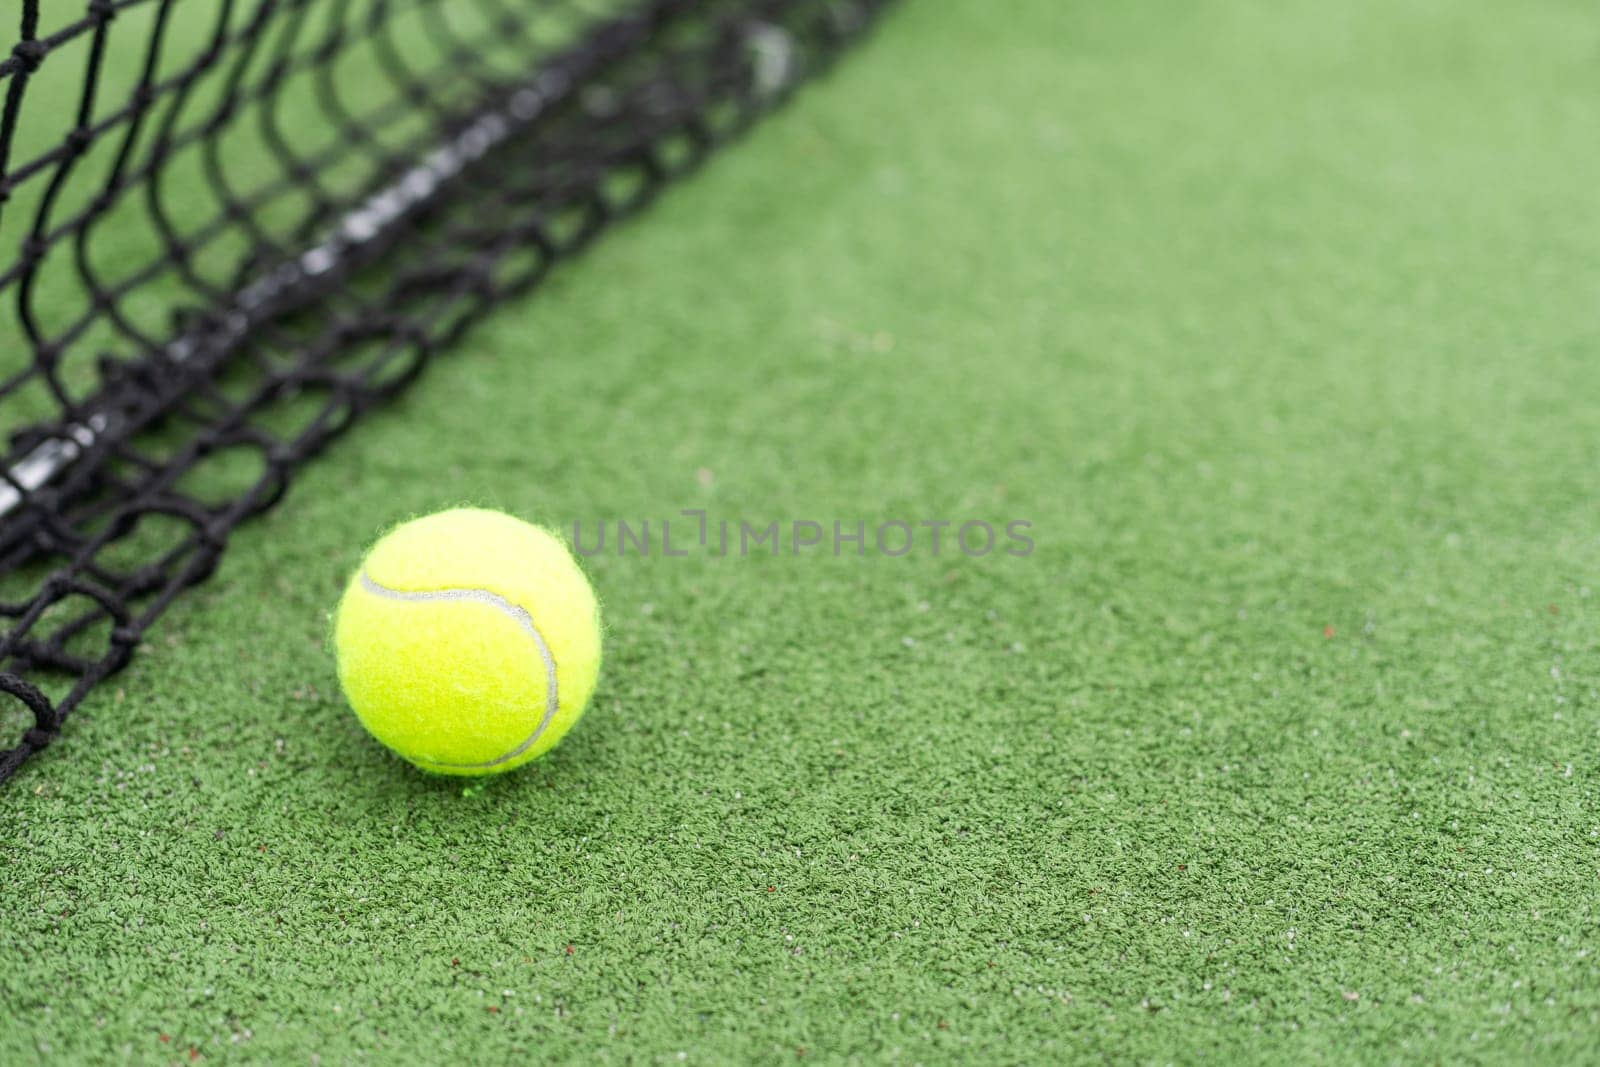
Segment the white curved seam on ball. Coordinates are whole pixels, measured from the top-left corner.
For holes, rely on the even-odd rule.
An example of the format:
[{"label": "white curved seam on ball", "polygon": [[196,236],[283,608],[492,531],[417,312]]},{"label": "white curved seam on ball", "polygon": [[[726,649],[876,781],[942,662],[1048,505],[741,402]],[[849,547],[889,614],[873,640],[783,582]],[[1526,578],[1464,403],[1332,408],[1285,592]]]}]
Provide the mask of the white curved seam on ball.
[{"label": "white curved seam on ball", "polygon": [[378,583],[363,569],[360,578],[363,589],[377,596],[395,601],[415,603],[442,602],[471,602],[489,605],[506,614],[523,629],[534,642],[544,666],[547,682],[547,698],[543,717],[533,732],[514,749],[492,760],[478,763],[451,763],[428,759],[429,765],[457,769],[480,769],[494,767],[517,757],[534,744],[547,728],[559,708],[559,699],[556,664],[548,644],[527,610],[488,590],[469,588],[414,592],[389,588]]}]

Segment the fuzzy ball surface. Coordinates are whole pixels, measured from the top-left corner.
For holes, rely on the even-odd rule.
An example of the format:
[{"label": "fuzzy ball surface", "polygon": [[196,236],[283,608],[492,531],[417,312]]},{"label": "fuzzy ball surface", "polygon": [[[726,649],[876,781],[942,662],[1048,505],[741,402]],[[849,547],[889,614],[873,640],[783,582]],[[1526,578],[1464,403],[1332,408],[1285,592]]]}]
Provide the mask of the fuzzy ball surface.
[{"label": "fuzzy ball surface", "polygon": [[500,773],[525,764],[550,750],[579,719],[594,689],[601,660],[599,608],[592,587],[564,542],[550,531],[496,511],[462,507],[411,520],[390,531],[374,545],[347,586],[337,610],[334,637],[340,683],[357,716],[373,736],[416,767],[436,773],[471,777]]}]

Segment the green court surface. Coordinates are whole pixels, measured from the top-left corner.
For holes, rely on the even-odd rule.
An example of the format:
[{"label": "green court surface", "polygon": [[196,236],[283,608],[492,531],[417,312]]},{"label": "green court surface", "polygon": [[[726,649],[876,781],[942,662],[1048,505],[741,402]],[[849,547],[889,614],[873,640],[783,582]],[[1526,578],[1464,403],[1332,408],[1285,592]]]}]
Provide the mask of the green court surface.
[{"label": "green court surface", "polygon": [[[1580,2],[1126,2],[911,0],[830,75],[527,301],[504,308],[305,473],[280,507],[239,532],[214,579],[178,603],[134,660],[0,796],[0,1062],[1394,1062],[1573,1062],[1600,1059],[1600,557],[1595,504],[1600,488],[1600,24]],[[607,620],[606,668],[589,715],[553,754],[476,792],[414,772],[368,738],[340,699],[327,639],[329,610],[367,542],[398,519],[465,501],[560,525],[671,520],[684,557],[609,551],[586,560]],[[1031,522],[1032,555],[913,552],[720,555],[693,543],[687,508],[733,523],[867,523]]]}]

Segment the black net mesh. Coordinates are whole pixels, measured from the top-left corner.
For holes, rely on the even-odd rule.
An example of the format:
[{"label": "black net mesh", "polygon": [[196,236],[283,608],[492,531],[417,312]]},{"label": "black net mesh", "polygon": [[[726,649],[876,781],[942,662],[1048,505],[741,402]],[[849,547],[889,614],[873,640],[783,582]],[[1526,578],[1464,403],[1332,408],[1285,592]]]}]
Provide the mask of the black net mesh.
[{"label": "black net mesh", "polygon": [[777,103],[861,33],[887,0],[215,0],[210,5],[160,0],[22,0],[18,43],[0,63],[0,422],[5,433],[0,491],[0,747],[0,782],[49,742],[90,690],[120,667],[173,598],[211,573],[236,526],[277,502],[299,466],[395,392],[497,300],[522,292]]}]

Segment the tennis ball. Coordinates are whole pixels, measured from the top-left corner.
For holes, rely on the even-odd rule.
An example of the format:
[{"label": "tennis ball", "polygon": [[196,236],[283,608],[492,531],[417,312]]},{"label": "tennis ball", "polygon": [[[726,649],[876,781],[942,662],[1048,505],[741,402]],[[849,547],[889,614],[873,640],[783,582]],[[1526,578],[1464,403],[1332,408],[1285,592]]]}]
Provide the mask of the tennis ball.
[{"label": "tennis ball", "polygon": [[553,747],[579,718],[595,687],[601,658],[599,613],[594,592],[564,542],[550,532],[499,512],[457,508],[406,522],[375,543],[343,593],[333,628],[340,684],[359,719],[373,736],[415,766],[434,773],[475,777],[503,772],[535,759]]}]

